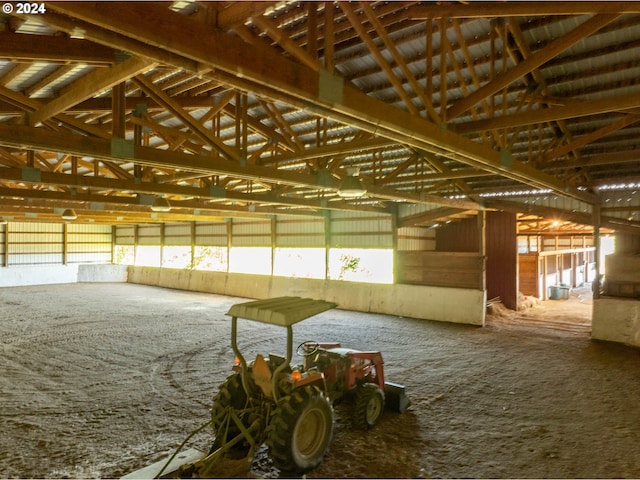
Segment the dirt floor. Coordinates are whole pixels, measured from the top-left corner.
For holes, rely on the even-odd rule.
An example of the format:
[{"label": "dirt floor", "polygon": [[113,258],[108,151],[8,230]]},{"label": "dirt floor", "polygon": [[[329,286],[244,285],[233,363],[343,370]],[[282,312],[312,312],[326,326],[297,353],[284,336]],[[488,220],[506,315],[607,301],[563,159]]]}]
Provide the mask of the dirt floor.
[{"label": "dirt floor", "polygon": [[[387,412],[377,427],[368,432],[353,431],[349,425],[349,410],[345,404],[337,407],[333,442],[323,464],[306,477],[479,478],[640,478],[640,350],[620,345],[589,340],[590,299],[574,296],[570,300],[545,302],[517,315],[493,314],[483,328],[337,310],[328,311],[294,327],[295,340],[339,341],[353,348],[383,351],[388,380],[405,384],[413,405],[403,414]],[[78,284],[0,289],[0,457],[0,476],[7,478],[115,478],[170,455],[190,431],[207,421],[211,398],[228,373],[233,360],[227,308],[243,299],[125,284]],[[255,352],[284,351],[281,328],[240,321],[240,345]],[[250,470],[234,476],[275,478],[279,475],[262,450]],[[209,430],[194,437],[188,446],[207,449],[212,439]]]}]

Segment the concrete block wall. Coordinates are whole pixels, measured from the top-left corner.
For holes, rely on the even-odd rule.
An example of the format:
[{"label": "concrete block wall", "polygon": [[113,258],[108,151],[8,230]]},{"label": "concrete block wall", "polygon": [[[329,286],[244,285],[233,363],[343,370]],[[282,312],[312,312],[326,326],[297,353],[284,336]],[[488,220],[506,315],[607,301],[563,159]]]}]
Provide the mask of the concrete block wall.
[{"label": "concrete block wall", "polygon": [[282,296],[297,296],[314,298],[335,302],[341,309],[388,314],[407,317],[484,326],[485,315],[486,293],[479,290],[409,285],[396,285],[350,282],[330,280],[277,277],[259,275],[149,267],[129,266],[128,281],[134,283],[257,299],[261,299]]},{"label": "concrete block wall", "polygon": [[602,297],[594,300],[593,307],[592,330],[592,338],[596,339],[616,342],[638,347],[640,344],[640,300],[629,298]]},{"label": "concrete block wall", "polygon": [[85,282],[127,282],[127,267],[122,265],[104,264],[70,264],[66,265],[37,265],[0,267],[0,287],[6,287]]}]

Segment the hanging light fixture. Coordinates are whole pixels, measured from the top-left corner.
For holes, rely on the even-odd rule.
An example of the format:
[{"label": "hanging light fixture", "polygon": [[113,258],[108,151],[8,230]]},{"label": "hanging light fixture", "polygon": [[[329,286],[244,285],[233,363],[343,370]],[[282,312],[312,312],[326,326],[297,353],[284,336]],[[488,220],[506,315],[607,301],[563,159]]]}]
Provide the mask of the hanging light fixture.
[{"label": "hanging light fixture", "polygon": [[77,215],[75,211],[72,209],[65,209],[62,214],[62,219],[67,220],[75,220],[77,219]]},{"label": "hanging light fixture", "polygon": [[367,189],[362,183],[359,177],[354,175],[348,175],[342,179],[338,189],[338,196],[345,198],[356,198],[361,197],[367,193]]},{"label": "hanging light fixture", "polygon": [[345,198],[357,198],[365,195],[367,191],[358,177],[352,176],[346,176],[341,182],[338,191],[338,196]]},{"label": "hanging light fixture", "polygon": [[151,210],[155,212],[168,212],[171,210],[171,206],[169,202],[166,197],[156,197],[151,207]]}]

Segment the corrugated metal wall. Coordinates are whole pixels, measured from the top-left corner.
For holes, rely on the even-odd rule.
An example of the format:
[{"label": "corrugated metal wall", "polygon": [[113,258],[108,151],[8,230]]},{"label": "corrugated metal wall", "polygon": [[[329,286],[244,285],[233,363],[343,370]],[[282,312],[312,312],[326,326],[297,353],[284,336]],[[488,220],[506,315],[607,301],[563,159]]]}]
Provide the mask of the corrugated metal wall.
[{"label": "corrugated metal wall", "polygon": [[110,263],[112,259],[112,227],[108,225],[68,224],[67,229],[67,263]]},{"label": "corrugated metal wall", "polygon": [[174,246],[190,246],[192,243],[192,229],[191,224],[168,224],[164,226],[164,244]]},{"label": "corrugated metal wall", "polygon": [[9,260],[8,265],[59,264],[63,263],[64,243],[64,224],[32,223],[8,223],[8,256]]},{"label": "corrugated metal wall", "polygon": [[394,234],[393,230],[392,219],[390,215],[374,215],[366,213],[346,212],[339,212],[332,212],[330,218],[330,247],[339,248],[393,248],[393,244]]},{"label": "corrugated metal wall", "polygon": [[162,229],[161,225],[157,224],[151,224],[147,225],[139,225],[137,228],[137,237],[138,245],[147,246],[157,246],[163,244],[162,235]]},{"label": "corrugated metal wall", "polygon": [[123,245],[131,246],[135,245],[136,241],[136,226],[128,225],[120,226],[115,228],[115,234],[114,243],[117,245]]},{"label": "corrugated metal wall", "polygon": [[[274,242],[276,247],[325,247],[327,235],[330,248],[393,248],[395,235],[391,215],[350,212],[332,212],[329,221],[329,234],[325,235],[325,219],[321,217],[304,218],[292,216],[278,216],[275,220],[267,219],[234,219],[223,223],[195,224],[193,243],[199,246],[227,246],[229,227],[232,247],[271,247]],[[192,245],[192,227],[188,224],[167,224],[163,231],[161,225],[116,226],[115,245],[133,245],[137,233],[138,245]],[[426,228],[404,228],[399,231],[398,241],[402,244],[402,250],[433,250],[436,234]]]},{"label": "corrugated metal wall", "polygon": [[436,244],[436,229],[421,227],[403,227],[398,229],[397,236],[397,251],[434,251]]},{"label": "corrugated metal wall", "polygon": [[1,226],[1,265],[5,266],[61,264],[74,263],[111,263],[112,251],[112,229],[109,225],[33,223],[9,222]]},{"label": "corrugated metal wall", "polygon": [[325,226],[325,220],[322,218],[316,218],[302,219],[299,217],[292,217],[278,216],[276,222],[276,247],[325,247],[325,236],[324,232]]},{"label": "corrugated metal wall", "polygon": [[7,223],[0,223],[0,266],[6,266],[7,259],[6,258],[6,247],[7,237],[6,235]]},{"label": "corrugated metal wall", "polygon": [[208,246],[227,247],[227,231],[228,227],[227,223],[216,223],[208,224],[210,223],[202,224],[198,223],[195,227],[195,244],[201,246]]},{"label": "corrugated metal wall", "polygon": [[271,247],[272,243],[271,234],[271,220],[253,219],[233,219],[231,222],[231,247]]}]

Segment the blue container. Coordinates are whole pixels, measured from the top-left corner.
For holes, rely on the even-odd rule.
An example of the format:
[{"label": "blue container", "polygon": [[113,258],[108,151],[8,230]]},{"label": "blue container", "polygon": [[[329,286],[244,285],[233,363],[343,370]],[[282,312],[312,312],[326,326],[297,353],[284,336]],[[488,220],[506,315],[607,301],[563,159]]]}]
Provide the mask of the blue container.
[{"label": "blue container", "polygon": [[570,287],[563,285],[558,286],[549,286],[549,299],[554,300],[561,300],[561,299],[565,300],[569,298]]}]

